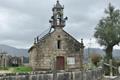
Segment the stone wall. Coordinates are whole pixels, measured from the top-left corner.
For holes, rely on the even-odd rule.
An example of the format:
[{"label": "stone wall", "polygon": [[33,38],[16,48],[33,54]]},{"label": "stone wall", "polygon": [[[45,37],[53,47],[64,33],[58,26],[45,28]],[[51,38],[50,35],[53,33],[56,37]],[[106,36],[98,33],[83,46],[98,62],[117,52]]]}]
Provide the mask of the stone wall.
[{"label": "stone wall", "polygon": [[[82,65],[83,55],[83,47],[84,49],[83,43],[78,42],[76,39],[75,39],[69,34],[62,29],[56,29],[52,32],[47,34],[43,37],[39,39],[37,39],[37,42],[29,49],[29,53],[30,65],[33,69],[34,71],[41,70],[47,70],[56,68],[56,67],[60,65],[56,65],[57,61],[57,57],[62,56],[64,58],[63,63],[64,68],[63,70],[73,69],[73,68],[76,69],[80,69]],[[69,61],[66,59],[70,57],[72,57],[74,59],[74,63],[69,65],[67,62]],[[58,46],[58,41],[60,41],[59,45],[60,47],[59,49]],[[71,67],[72,66],[72,69]]]},{"label": "stone wall", "polygon": [[6,54],[8,53],[3,52],[1,53],[0,54],[0,67],[4,67],[13,66],[19,66],[23,65],[23,57],[18,57],[14,56],[14,57],[10,55]]},{"label": "stone wall", "polygon": [[57,72],[56,74],[48,73],[35,72],[29,73],[23,73],[19,74],[21,73],[17,74],[18,73],[14,74],[1,74],[0,76],[0,80],[101,80],[103,77],[103,71],[100,69],[96,69],[98,70],[91,70],[80,72],[81,71],[71,72]]}]

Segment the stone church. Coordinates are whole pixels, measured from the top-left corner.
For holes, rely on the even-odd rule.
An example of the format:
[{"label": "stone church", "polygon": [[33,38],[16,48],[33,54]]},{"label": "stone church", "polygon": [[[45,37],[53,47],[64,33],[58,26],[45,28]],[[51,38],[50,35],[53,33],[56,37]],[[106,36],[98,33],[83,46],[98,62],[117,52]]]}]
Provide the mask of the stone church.
[{"label": "stone church", "polygon": [[[33,69],[34,70],[41,70],[39,71],[46,70],[65,70],[65,71],[77,69],[82,69],[83,52],[84,48],[83,40],[81,38],[81,42],[78,41],[64,30],[63,28],[65,27],[65,23],[67,19],[67,17],[64,18],[64,14],[63,11],[64,7],[61,5],[59,1],[57,1],[57,2],[53,8],[52,7],[53,15],[50,20],[51,27],[50,31],[45,35],[41,38],[40,39],[38,35],[37,39],[36,37],[33,45],[29,50],[29,59],[30,65]],[[51,30],[52,28],[53,30],[52,32]]]}]

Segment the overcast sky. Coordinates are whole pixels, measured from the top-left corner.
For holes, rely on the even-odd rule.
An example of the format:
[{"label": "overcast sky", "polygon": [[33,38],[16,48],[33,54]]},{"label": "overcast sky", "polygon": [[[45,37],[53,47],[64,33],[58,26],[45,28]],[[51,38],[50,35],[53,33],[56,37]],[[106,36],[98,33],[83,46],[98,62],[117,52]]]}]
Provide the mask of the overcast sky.
[{"label": "overcast sky", "polygon": [[[51,10],[53,6],[56,2],[56,0],[0,0],[0,44],[6,44],[14,47],[21,48],[29,48],[33,43],[34,37],[35,37],[43,32],[50,27],[49,20],[52,15],[52,11]],[[78,40],[80,40],[82,37],[84,40],[85,46],[88,46],[88,43],[90,43],[90,38],[92,39],[91,42],[92,43],[91,46],[94,47],[99,47],[96,45],[96,41],[93,39],[94,29],[96,26],[98,22],[104,15],[104,9],[107,8],[108,4],[108,1],[106,0],[60,0],[60,3],[65,6],[64,12],[66,17],[67,15],[68,19],[68,20],[64,29]],[[109,0],[115,7],[120,9],[120,0]]]}]

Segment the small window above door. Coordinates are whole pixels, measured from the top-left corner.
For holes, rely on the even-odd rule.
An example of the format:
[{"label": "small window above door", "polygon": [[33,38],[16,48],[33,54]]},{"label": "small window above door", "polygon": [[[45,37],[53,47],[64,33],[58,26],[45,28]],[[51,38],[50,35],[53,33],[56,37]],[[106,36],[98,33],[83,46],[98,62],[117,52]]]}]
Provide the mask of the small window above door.
[{"label": "small window above door", "polygon": [[61,40],[57,40],[57,48],[60,49],[61,49]]}]

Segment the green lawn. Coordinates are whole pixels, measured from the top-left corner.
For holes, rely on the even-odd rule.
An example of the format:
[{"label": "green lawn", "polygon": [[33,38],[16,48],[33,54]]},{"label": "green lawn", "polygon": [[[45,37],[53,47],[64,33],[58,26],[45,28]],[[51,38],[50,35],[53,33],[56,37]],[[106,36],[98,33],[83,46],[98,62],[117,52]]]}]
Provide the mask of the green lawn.
[{"label": "green lawn", "polygon": [[0,70],[0,72],[7,73],[25,73],[33,71],[32,70],[32,68],[31,67],[21,66],[19,67],[9,67],[5,69]]},{"label": "green lawn", "polygon": [[11,72],[14,72],[17,73],[15,72],[20,73],[31,72],[32,70],[32,68],[23,66],[19,67],[13,67],[9,69],[13,71]]}]

